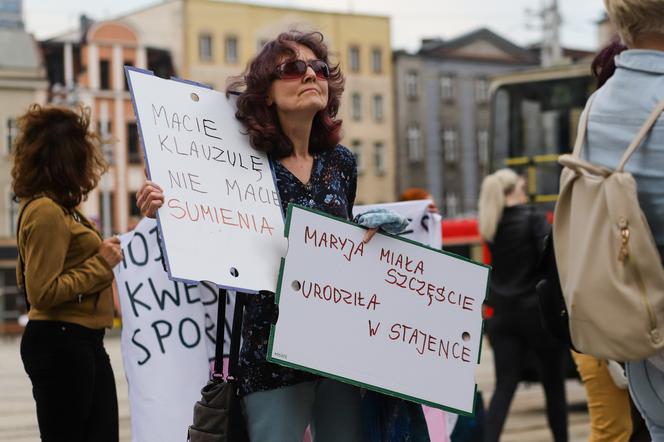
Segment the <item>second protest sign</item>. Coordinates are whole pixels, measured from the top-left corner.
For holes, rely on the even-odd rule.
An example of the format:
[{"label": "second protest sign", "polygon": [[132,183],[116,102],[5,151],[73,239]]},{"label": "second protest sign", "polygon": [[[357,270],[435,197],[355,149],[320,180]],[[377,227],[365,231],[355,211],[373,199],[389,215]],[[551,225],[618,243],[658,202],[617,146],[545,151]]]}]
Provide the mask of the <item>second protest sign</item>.
[{"label": "second protest sign", "polygon": [[277,297],[279,319],[271,334],[268,358],[271,362],[316,373],[424,404],[468,415],[474,413],[475,371],[479,361],[482,337],[481,306],[486,294],[489,275],[489,267],[400,238],[378,233],[368,244],[361,243],[365,230],[351,223],[300,206],[290,206],[286,226],[289,248],[281,269]]}]

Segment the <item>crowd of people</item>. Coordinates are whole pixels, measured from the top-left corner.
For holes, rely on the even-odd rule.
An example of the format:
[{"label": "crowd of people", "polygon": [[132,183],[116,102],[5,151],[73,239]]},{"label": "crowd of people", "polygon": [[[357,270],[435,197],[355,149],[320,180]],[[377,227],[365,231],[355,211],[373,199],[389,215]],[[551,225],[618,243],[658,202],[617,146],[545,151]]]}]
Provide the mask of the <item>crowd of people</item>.
[{"label": "crowd of people", "polygon": [[[29,304],[29,318],[21,344],[21,359],[32,384],[40,432],[43,441],[118,441],[118,408],[112,368],[103,344],[104,331],[113,320],[112,268],[123,259],[118,237],[103,239],[92,222],[77,209],[107,168],[100,151],[100,140],[91,129],[89,110],[34,105],[19,119],[19,135],[14,145],[13,191],[20,204],[17,235],[19,256],[16,276]],[[357,189],[357,166],[353,154],[341,144],[342,124],[337,115],[345,80],[339,66],[331,64],[322,34],[290,31],[267,43],[239,77],[233,79],[227,89],[239,91],[236,117],[246,129],[252,147],[269,155],[284,213],[291,202],[310,207],[350,221]],[[495,314],[487,321],[486,330],[495,360],[496,388],[486,414],[484,441],[499,441],[516,387],[521,380],[525,354],[534,354],[546,398],[547,417],[555,442],[569,440],[563,366],[568,348],[549,334],[540,322],[535,287],[538,281],[536,266],[551,228],[544,214],[528,203],[525,179],[512,170],[502,169],[487,176],[482,183],[478,208],[480,233],[492,254],[492,272],[488,302]],[[367,441],[363,429],[360,387],[270,363],[266,359],[270,329],[278,314],[273,292],[262,292],[247,298],[242,333],[239,386],[248,431],[251,441],[300,442],[308,425],[315,441]],[[599,83],[588,114],[587,139],[584,154],[587,160],[614,169],[642,122],[664,96],[664,2],[660,0],[605,0],[608,14],[622,39],[599,53],[592,68]],[[646,440],[664,441],[664,354],[637,361],[609,361],[574,352],[573,356],[587,391],[592,442]],[[636,179],[639,201],[664,261],[664,117],[660,118],[627,167]],[[137,204],[143,216],[154,217],[165,200],[160,184],[146,181],[137,194]],[[368,231],[365,241],[369,241],[380,225]]]}]

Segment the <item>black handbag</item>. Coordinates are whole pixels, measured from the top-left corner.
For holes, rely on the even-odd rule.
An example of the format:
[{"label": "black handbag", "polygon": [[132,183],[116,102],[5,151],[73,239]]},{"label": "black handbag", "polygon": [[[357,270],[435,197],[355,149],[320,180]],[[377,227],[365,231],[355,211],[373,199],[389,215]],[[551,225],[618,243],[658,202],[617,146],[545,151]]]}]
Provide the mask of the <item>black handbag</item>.
[{"label": "black handbag", "polygon": [[249,438],[238,392],[237,373],[243,310],[245,295],[237,292],[234,311],[231,337],[228,376],[224,380],[223,365],[223,349],[225,322],[225,314],[227,291],[222,289],[219,293],[214,371],[209,382],[201,390],[201,399],[194,405],[193,423],[188,430],[188,441],[195,442],[248,442]]},{"label": "black handbag", "polygon": [[536,290],[538,297],[541,320],[544,328],[559,341],[571,349],[578,352],[573,345],[570,334],[568,312],[562,292],[555,257],[552,231],[545,239],[545,246],[543,252],[539,261],[537,270],[540,280],[536,286]]}]

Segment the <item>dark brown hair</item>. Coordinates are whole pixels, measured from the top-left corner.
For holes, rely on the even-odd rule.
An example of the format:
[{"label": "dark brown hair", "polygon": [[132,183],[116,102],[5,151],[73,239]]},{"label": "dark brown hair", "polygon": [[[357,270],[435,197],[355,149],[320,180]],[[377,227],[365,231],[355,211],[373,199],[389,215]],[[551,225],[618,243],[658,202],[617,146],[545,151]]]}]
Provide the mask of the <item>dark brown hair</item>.
[{"label": "dark brown hair", "polygon": [[[329,54],[327,46],[323,42],[323,35],[318,32],[304,33],[292,30],[280,34],[277,38],[267,43],[260,52],[249,64],[243,75],[231,79],[226,91],[241,91],[237,104],[236,118],[244,124],[253,147],[273,155],[278,159],[291,155],[293,148],[292,142],[283,132],[279,123],[275,105],[268,106],[266,101],[270,87],[275,78],[276,66],[283,61],[297,57],[297,44],[310,48],[317,58],[329,64]],[[338,64],[330,67],[330,75],[328,79],[328,102],[326,108],[318,112],[314,117],[309,144],[310,154],[334,148],[341,138],[341,120],[336,119],[344,84],[344,79]]]},{"label": "dark brown hair", "polygon": [[14,146],[14,162],[12,170],[12,184],[15,197],[21,199],[43,194],[69,209],[76,207],[98,183],[101,176],[107,169],[107,165],[102,156],[99,136],[89,131],[90,119],[89,109],[80,107],[77,112],[68,108],[33,104],[26,113],[17,120],[19,133]]},{"label": "dark brown hair", "polygon": [[597,83],[597,88],[602,87],[607,80],[614,74],[616,68],[615,63],[615,57],[628,48],[618,40],[612,42],[597,53],[592,62],[591,71]]}]

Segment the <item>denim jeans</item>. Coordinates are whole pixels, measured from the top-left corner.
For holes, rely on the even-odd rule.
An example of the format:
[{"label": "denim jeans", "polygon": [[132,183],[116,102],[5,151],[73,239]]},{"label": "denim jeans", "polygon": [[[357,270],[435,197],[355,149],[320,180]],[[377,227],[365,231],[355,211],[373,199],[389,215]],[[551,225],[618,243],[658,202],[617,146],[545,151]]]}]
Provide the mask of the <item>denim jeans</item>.
[{"label": "denim jeans", "polygon": [[306,428],[310,423],[314,442],[359,442],[363,440],[360,390],[356,387],[329,379],[322,379],[270,390],[254,392],[246,396],[243,401],[251,441],[262,442],[301,442]]},{"label": "denim jeans", "polygon": [[652,442],[664,442],[664,372],[660,370],[646,360],[626,363],[626,372],[628,377],[630,393],[636,406],[642,415],[645,421],[651,436]]}]

